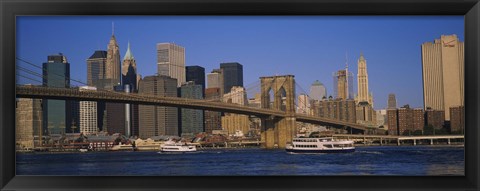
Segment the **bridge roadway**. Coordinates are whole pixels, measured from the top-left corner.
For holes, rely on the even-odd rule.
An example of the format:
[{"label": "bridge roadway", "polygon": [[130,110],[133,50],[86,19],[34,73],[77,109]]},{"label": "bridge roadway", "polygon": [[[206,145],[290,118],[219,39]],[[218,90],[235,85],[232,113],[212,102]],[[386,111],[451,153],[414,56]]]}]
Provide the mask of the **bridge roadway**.
[{"label": "bridge roadway", "polygon": [[206,110],[232,113],[250,115],[261,117],[295,117],[297,122],[303,122],[315,124],[342,127],[350,127],[359,130],[365,130],[368,128],[360,124],[352,123],[302,114],[287,114],[286,112],[279,110],[259,108],[248,107],[236,104],[220,102],[215,102],[198,99],[191,99],[175,97],[162,97],[144,94],[127,93],[102,90],[80,90],[72,88],[58,88],[34,86],[27,86],[18,85],[16,88],[16,98],[23,98],[51,99],[66,100],[97,101],[113,102],[116,103],[126,103],[146,105],[155,105],[175,107]]}]

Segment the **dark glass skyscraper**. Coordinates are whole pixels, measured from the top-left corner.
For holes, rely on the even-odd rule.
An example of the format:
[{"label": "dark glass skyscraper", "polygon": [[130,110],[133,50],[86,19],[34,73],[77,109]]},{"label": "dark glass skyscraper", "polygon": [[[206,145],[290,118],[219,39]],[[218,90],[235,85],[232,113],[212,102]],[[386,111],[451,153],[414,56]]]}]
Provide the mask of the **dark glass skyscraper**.
[{"label": "dark glass skyscraper", "polygon": [[224,85],[224,94],[228,93],[230,92],[232,87],[235,86],[239,86],[243,87],[243,66],[240,64],[236,62],[232,62],[228,63],[221,63],[219,68],[223,69]]},{"label": "dark glass skyscraper", "polygon": [[[203,110],[187,109],[183,108],[179,111],[181,111],[181,118],[180,125],[181,123],[180,136],[193,136],[201,132],[204,132],[204,114]],[[202,86],[196,84],[192,81],[187,81],[180,89],[180,94],[182,98],[199,99],[203,99],[202,92]]]},{"label": "dark glass skyscraper", "polygon": [[192,81],[196,84],[194,85],[201,85],[202,87],[202,94],[203,98],[205,96],[204,93],[206,85],[205,80],[205,68],[204,68],[200,66],[186,66],[186,80],[187,82]]},{"label": "dark glass skyscraper", "polygon": [[[44,135],[53,134],[63,134],[67,132],[71,132],[72,118],[72,112],[71,105],[70,101],[60,100],[48,100],[46,99],[42,101],[43,107],[43,121],[42,127]],[[66,57],[61,54],[57,55],[52,55],[48,56],[47,62],[43,63],[43,86],[49,87],[66,88],[70,88],[70,65],[67,61]]]}]

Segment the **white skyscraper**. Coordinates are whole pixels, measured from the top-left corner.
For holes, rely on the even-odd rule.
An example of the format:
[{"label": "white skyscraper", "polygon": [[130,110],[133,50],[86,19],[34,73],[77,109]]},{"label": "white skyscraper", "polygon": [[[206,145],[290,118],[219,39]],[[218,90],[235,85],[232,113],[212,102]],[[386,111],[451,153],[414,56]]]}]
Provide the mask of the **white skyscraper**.
[{"label": "white skyscraper", "polygon": [[323,97],[328,97],[326,87],[319,81],[317,80],[311,85],[310,90],[310,99],[317,100],[322,100]]},{"label": "white skyscraper", "polygon": [[[80,101],[80,133],[86,134],[90,134],[98,132],[97,119],[97,102],[93,101]],[[81,88],[80,86],[80,91],[96,91],[96,87],[86,86],[82,86]]]}]

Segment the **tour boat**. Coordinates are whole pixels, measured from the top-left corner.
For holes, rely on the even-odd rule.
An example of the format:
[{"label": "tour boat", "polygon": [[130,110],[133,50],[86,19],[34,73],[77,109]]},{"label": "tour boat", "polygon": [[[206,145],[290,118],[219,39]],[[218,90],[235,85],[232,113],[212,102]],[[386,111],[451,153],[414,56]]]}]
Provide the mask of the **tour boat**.
[{"label": "tour boat", "polygon": [[160,146],[160,153],[167,152],[181,152],[179,153],[186,152],[193,152],[197,151],[196,148],[196,146],[192,145],[188,145],[185,143],[176,142],[171,140],[169,140]]},{"label": "tour boat", "polygon": [[330,137],[326,138],[294,138],[291,144],[286,144],[286,151],[294,153],[343,153],[354,152],[355,150],[353,141],[337,141]]}]

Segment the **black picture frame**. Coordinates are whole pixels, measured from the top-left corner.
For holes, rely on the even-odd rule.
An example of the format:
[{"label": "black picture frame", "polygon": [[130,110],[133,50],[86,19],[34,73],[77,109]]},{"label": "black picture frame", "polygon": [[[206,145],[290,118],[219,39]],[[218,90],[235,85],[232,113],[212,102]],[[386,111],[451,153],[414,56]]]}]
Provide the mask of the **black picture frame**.
[{"label": "black picture frame", "polygon": [[[480,53],[480,4],[478,0],[287,0],[141,0],[70,0],[66,1],[58,0],[0,0],[1,40],[0,56],[1,60],[0,69],[1,73],[0,80],[0,132],[0,189],[5,190],[479,190],[479,124],[478,101]],[[227,177],[214,176],[200,177],[108,176],[15,176],[15,34],[15,17],[22,15],[465,15],[465,100],[466,125],[465,136],[465,176],[428,176],[424,177],[406,176],[299,176]]]}]

